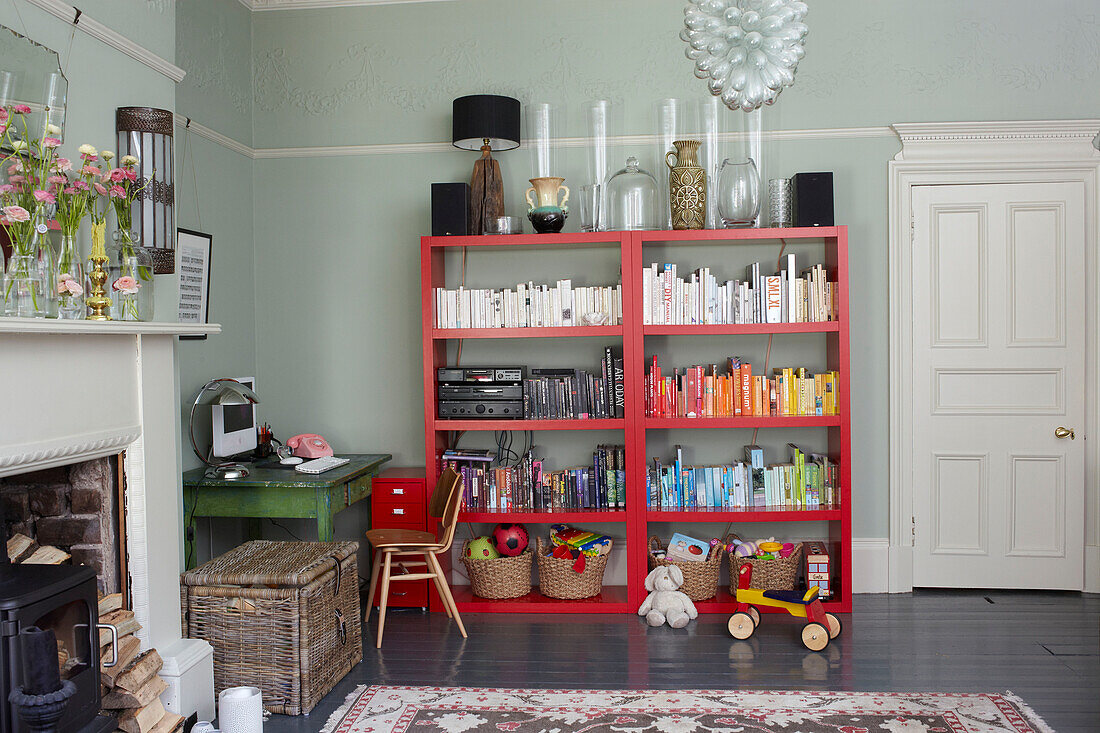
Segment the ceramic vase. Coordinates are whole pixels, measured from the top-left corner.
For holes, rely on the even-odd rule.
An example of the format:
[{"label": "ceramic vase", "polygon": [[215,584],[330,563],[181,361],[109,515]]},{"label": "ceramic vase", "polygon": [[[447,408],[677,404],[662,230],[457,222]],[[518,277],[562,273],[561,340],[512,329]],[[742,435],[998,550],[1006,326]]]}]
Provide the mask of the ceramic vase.
[{"label": "ceramic vase", "polygon": [[[564,177],[540,177],[529,179],[532,185],[525,193],[525,197],[529,205],[528,217],[537,233],[552,233],[561,232],[568,214],[568,210],[566,206],[570,193],[569,189],[564,184]],[[559,190],[565,192],[559,204],[558,197]]]},{"label": "ceramic vase", "polygon": [[669,185],[672,228],[676,230],[703,229],[706,223],[707,187],[705,170],[698,164],[697,153],[701,143],[695,140],[679,140],[673,142],[676,150],[667,152],[665,159],[670,170],[669,177]]}]

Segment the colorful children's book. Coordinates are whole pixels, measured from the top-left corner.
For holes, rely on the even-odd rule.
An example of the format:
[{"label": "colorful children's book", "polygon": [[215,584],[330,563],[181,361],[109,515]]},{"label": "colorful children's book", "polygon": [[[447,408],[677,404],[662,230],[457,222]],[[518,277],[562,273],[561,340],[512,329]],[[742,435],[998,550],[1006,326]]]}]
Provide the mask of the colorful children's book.
[{"label": "colorful children's book", "polygon": [[705,561],[708,557],[710,548],[708,544],[694,538],[676,532],[670,540],[666,554],[666,559],[686,561]]}]

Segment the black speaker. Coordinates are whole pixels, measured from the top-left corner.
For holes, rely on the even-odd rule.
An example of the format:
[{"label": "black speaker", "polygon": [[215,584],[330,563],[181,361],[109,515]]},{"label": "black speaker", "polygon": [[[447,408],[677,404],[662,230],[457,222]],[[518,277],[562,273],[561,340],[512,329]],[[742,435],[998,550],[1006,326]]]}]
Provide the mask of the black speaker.
[{"label": "black speaker", "polygon": [[432,236],[459,235],[468,235],[468,223],[470,199],[470,187],[468,183],[432,183],[431,188],[432,228]]},{"label": "black speaker", "polygon": [[792,179],[793,217],[793,225],[797,227],[834,226],[833,172],[796,173]]}]

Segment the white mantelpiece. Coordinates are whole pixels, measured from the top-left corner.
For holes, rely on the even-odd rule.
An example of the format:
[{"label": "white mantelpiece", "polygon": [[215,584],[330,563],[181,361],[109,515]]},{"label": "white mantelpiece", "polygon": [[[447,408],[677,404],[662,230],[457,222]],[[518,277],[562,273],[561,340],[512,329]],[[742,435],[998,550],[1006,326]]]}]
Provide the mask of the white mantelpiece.
[{"label": "white mantelpiece", "polygon": [[182,566],[182,507],[179,379],[176,336],[220,333],[220,326],[169,323],[99,322],[0,318],[0,476],[9,476],[125,452],[127,548],[133,607],[143,643],[157,648],[163,656],[187,652],[187,642],[181,640],[179,577]]}]

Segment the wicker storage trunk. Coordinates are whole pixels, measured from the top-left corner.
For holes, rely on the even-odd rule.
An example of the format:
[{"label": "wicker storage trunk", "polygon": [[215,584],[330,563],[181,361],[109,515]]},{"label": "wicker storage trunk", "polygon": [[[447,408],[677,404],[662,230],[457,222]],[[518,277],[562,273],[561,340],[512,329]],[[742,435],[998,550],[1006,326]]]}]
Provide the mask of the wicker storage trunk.
[{"label": "wicker storage trunk", "polygon": [[297,715],[309,712],[362,658],[361,623],[356,552],[357,542],[290,542],[251,541],[182,575],[181,588],[184,637],[207,640],[214,648],[215,694],[229,687],[245,685],[261,688],[264,707],[273,713]]}]

